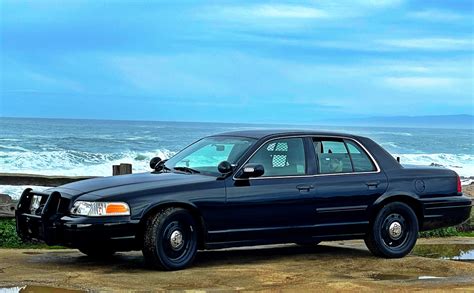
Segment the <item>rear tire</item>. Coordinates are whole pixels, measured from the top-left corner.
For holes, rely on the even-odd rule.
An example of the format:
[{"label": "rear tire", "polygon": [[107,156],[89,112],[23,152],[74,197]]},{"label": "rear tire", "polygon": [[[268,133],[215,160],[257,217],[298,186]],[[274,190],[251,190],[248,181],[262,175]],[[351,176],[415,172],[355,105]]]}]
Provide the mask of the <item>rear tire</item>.
[{"label": "rear tire", "polygon": [[405,256],[410,253],[416,243],[419,229],[417,216],[411,207],[401,202],[394,202],[388,204],[381,209],[376,216],[368,234],[365,237],[365,242],[369,250],[376,256],[387,258],[400,258]]},{"label": "rear tire", "polygon": [[160,211],[156,214],[148,219],[145,229],[144,238],[144,243],[142,251],[146,262],[149,266],[156,269],[173,270],[179,270],[184,268],[192,263],[197,252],[197,227],[196,222],[192,215],[185,209],[181,208],[172,207]]}]

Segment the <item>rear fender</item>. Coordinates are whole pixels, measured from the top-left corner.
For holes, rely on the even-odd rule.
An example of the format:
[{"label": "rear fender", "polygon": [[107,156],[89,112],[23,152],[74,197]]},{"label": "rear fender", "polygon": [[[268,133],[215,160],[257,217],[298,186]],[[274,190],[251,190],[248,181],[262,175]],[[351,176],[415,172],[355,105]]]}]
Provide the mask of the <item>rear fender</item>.
[{"label": "rear fender", "polygon": [[401,202],[406,204],[412,208],[417,216],[420,228],[423,223],[424,216],[423,207],[419,197],[416,194],[407,192],[395,192],[389,193],[384,194],[377,199],[374,203],[369,210],[370,217],[368,221],[373,222],[379,210],[388,204],[394,202]]}]

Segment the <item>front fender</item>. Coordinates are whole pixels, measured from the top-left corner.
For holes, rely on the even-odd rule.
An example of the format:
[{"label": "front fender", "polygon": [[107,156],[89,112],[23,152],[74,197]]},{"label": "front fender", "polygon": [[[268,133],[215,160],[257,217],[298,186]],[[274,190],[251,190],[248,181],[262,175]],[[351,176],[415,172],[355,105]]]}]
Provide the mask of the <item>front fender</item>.
[{"label": "front fender", "polygon": [[142,212],[140,216],[141,221],[142,221],[149,217],[152,213],[165,208],[173,206],[185,208],[191,211],[191,212],[199,214],[199,216],[201,216],[199,210],[195,204],[190,202],[184,201],[169,200],[165,200],[165,201],[156,202],[150,204],[142,210]]}]

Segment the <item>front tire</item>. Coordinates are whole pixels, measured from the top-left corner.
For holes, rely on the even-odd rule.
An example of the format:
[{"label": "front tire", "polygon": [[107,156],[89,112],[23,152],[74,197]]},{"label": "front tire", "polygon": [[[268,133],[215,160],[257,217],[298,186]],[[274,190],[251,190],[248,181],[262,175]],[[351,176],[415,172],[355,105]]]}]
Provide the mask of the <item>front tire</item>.
[{"label": "front tire", "polygon": [[172,207],[163,210],[148,219],[145,229],[144,238],[144,243],[142,251],[146,262],[152,268],[168,270],[177,270],[185,268],[192,263],[197,252],[197,227],[196,222],[191,214],[185,209],[181,208]]},{"label": "front tire", "polygon": [[401,202],[394,202],[386,205],[379,211],[369,231],[364,240],[369,250],[376,256],[387,258],[400,258],[405,256],[410,253],[416,243],[419,229],[417,216],[411,207]]}]

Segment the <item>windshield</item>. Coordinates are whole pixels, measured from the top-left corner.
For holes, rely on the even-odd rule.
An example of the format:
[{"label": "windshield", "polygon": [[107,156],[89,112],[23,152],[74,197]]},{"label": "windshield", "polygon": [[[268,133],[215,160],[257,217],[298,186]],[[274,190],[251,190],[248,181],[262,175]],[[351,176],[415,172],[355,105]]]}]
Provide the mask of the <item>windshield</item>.
[{"label": "windshield", "polygon": [[165,164],[168,169],[181,171],[189,170],[195,173],[199,172],[205,175],[211,175],[216,176],[220,174],[217,168],[218,164],[223,161],[227,161],[232,164],[236,163],[242,155],[250,146],[254,144],[256,140],[250,138],[236,137],[208,137],[198,141],[183,150],[168,160]]}]

